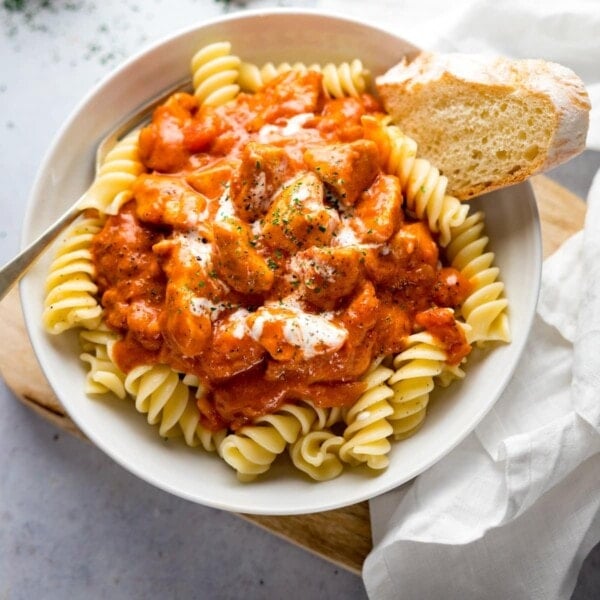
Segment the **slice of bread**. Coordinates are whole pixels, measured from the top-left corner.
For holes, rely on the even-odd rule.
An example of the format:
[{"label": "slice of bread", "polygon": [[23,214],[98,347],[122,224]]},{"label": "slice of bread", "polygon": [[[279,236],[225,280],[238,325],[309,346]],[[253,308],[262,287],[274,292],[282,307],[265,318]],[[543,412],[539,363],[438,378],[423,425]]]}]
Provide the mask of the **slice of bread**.
[{"label": "slice of bread", "polygon": [[534,173],[542,172],[568,160],[584,150],[589,119],[590,101],[582,81],[570,70],[560,65],[540,60],[510,60],[506,58],[459,54],[438,54],[422,52],[411,63],[405,60],[376,79],[377,90],[386,110],[402,131],[417,142],[419,156],[427,159],[449,179],[448,192],[462,200],[502,187],[523,181]]}]

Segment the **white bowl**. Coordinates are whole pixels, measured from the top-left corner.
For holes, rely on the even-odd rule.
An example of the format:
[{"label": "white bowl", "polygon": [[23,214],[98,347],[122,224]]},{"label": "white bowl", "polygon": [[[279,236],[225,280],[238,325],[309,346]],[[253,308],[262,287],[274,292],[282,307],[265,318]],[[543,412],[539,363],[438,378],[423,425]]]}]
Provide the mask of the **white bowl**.
[{"label": "white bowl", "polygon": [[[523,350],[535,310],[541,267],[541,237],[535,200],[529,185],[518,185],[472,202],[486,210],[488,233],[510,304],[512,344],[499,346],[479,360],[470,359],[465,380],[439,391],[422,429],[411,439],[393,444],[389,469],[372,477],[348,469],[338,478],[321,484],[308,481],[284,464],[274,467],[267,478],[250,484],[238,483],[234,471],[214,455],[171,442],[163,442],[130,402],[91,399],[83,393],[85,368],[78,358],[79,351],[75,332],[56,337],[47,335],[41,325],[44,283],[52,250],[38,263],[21,284],[21,297],[30,337],[41,366],[62,404],[74,421],[95,444],[125,468],[158,487],[195,502],[227,510],[259,514],[299,514],[336,508],[371,498],[410,480],[444,456],[471,432],[497,400],[509,380]],[[308,11],[250,12],[199,24],[157,43],[133,58],[104,80],[84,99],[61,130],[42,165],[31,195],[24,227],[24,242],[30,241],[84,191],[91,181],[95,143],[114,123],[149,98],[186,75],[192,53],[204,44],[220,40],[231,40],[234,52],[243,59],[261,64],[267,61],[342,62],[358,57],[373,74],[381,73],[398,61],[410,47],[404,41],[387,32],[347,19]]]}]

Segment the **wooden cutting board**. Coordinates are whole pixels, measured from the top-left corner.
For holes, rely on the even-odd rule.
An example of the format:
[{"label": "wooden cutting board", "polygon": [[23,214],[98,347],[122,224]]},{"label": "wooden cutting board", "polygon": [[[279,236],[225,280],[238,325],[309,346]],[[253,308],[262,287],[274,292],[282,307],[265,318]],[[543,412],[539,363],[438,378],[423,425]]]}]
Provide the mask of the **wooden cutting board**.
[{"label": "wooden cutting board", "polygon": [[[371,549],[371,534],[368,503],[364,502],[346,508],[314,514],[284,517],[240,515],[268,530],[356,573],[360,573],[364,559]],[[22,402],[58,427],[80,437],[84,437],[67,415],[46,381],[35,358],[23,321],[18,293],[15,288],[0,304],[0,320],[3,332],[3,340],[0,346],[0,371],[7,385]],[[549,255],[568,237],[582,227],[585,213],[585,203],[576,196],[546,177],[538,176],[532,180],[541,216],[544,256]]]}]

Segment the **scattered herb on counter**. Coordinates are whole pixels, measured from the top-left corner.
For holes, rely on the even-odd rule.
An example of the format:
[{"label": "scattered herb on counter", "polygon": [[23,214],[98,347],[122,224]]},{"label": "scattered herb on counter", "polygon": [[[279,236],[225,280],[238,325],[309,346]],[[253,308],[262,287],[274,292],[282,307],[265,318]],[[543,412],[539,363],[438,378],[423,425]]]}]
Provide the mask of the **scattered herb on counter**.
[{"label": "scattered herb on counter", "polygon": [[3,7],[7,10],[13,12],[18,12],[23,10],[25,6],[26,2],[25,0],[3,0]]}]

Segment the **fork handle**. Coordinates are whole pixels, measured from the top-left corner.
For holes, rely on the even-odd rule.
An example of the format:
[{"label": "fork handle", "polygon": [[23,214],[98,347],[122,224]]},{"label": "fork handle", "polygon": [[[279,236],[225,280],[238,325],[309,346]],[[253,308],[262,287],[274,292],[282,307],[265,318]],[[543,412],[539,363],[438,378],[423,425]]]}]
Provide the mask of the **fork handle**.
[{"label": "fork handle", "polygon": [[13,286],[27,271],[34,263],[39,256],[56,237],[81,214],[81,210],[76,203],[43,232],[40,236],[29,245],[14,258],[0,269],[0,301],[8,292]]}]

